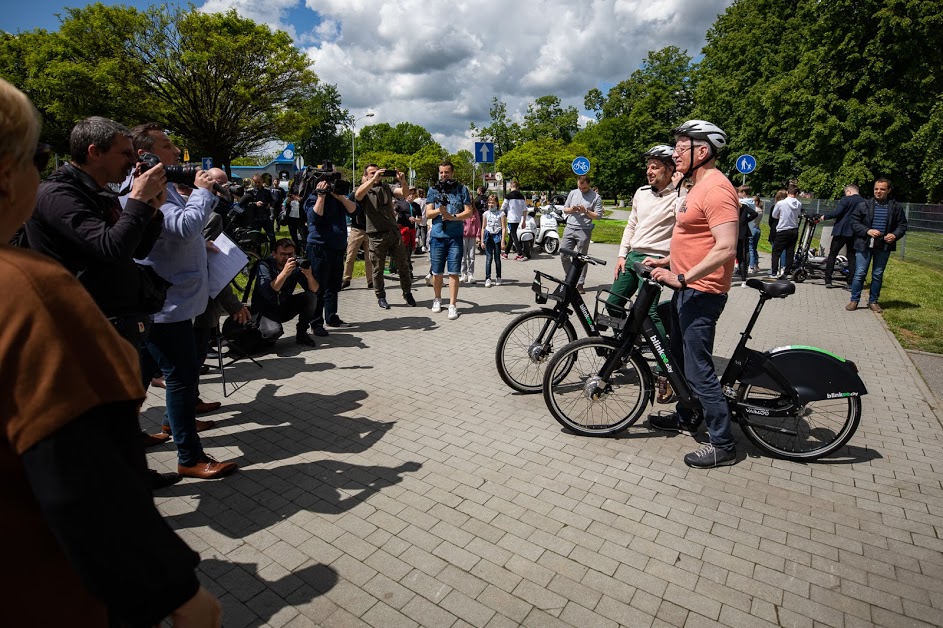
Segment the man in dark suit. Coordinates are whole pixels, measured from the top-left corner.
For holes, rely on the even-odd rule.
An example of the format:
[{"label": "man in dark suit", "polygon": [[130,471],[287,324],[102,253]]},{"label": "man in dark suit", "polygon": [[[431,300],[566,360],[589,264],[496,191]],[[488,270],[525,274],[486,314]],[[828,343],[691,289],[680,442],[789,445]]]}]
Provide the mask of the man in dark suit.
[{"label": "man in dark suit", "polygon": [[881,177],[876,180],[874,186],[874,198],[859,203],[853,211],[851,224],[855,237],[854,246],[856,253],[856,270],[851,288],[851,299],[845,310],[852,311],[857,309],[869,264],[873,263],[868,308],[877,313],[883,311],[878,304],[884,271],[892,251],[896,250],[896,241],[903,237],[907,229],[907,219],[902,207],[897,201],[889,198],[891,184],[887,178]]},{"label": "man in dark suit", "polygon": [[850,184],[844,187],[844,196],[838,203],[834,211],[825,215],[823,220],[836,220],[832,230],[830,249],[826,260],[825,275],[825,286],[832,288],[832,275],[837,255],[841,249],[845,248],[848,264],[847,284],[850,286],[854,277],[856,266],[856,257],[854,247],[854,236],[851,226],[851,216],[855,207],[864,200],[859,193],[859,189],[856,185]]}]

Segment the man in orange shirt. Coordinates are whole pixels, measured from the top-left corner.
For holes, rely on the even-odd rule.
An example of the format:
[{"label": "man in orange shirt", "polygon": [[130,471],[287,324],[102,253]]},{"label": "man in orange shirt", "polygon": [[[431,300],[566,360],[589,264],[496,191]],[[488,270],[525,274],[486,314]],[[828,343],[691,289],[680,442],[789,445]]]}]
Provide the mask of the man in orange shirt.
[{"label": "man in orange shirt", "polygon": [[[654,267],[652,278],[677,290],[673,298],[670,347],[695,395],[700,401],[710,443],[684,457],[685,464],[698,468],[709,468],[736,463],[735,441],[731,429],[731,417],[712,360],[716,324],[725,306],[733,273],[738,235],[739,201],[737,192],[726,176],[714,167],[717,154],[727,143],[726,134],[716,126],[703,120],[690,120],[674,130],[676,142],[673,155],[678,171],[695,182],[678,211],[672,236],[669,256],[661,259],[647,258],[644,263]],[[702,417],[679,404],[676,413],[663,417],[651,417],[650,424],[653,428],[695,434]]]}]

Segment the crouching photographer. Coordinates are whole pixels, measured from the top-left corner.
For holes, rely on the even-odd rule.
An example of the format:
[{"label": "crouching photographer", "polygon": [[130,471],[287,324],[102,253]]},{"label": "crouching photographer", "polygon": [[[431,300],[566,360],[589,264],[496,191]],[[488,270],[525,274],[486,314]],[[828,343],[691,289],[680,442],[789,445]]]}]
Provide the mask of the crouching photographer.
[{"label": "crouching photographer", "polygon": [[346,215],[356,212],[356,204],[345,196],[350,192],[351,184],[341,178],[340,173],[335,171],[330,161],[325,161],[320,168],[308,168],[302,178],[301,191],[308,223],[307,256],[314,277],[319,285],[317,309],[312,325],[315,336],[328,336],[324,326],[339,327],[347,326],[338,316],[338,296],[342,284],[344,260],[347,247],[347,230]]},{"label": "crouching photographer", "polygon": [[[313,275],[311,262],[298,259],[295,244],[291,239],[284,238],[277,241],[273,254],[261,261],[258,267],[258,283],[253,295],[252,311],[270,321],[280,324],[298,318],[296,337],[296,344],[314,348],[315,342],[307,332],[318,311],[318,299],[319,283]],[[298,285],[302,288],[302,292],[295,294],[295,289]],[[264,324],[261,317],[259,321],[260,326]]]}]

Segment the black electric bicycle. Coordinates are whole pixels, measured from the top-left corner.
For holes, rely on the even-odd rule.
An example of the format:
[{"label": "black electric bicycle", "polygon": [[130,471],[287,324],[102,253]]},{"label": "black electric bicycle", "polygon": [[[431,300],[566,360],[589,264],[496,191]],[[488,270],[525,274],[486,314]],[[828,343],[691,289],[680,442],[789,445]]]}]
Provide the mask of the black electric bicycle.
[{"label": "black electric bicycle", "polygon": [[[760,292],[759,301],[720,380],[731,414],[753,445],[774,456],[795,461],[811,461],[830,454],[844,446],[856,431],[861,419],[861,396],[868,393],[854,363],[821,349],[800,345],[784,346],[761,352],[746,348],[751,332],[766,302],[774,298],[784,298],[795,292],[795,285],[786,280],[766,282],[753,278],[746,284]],[[681,403],[700,415],[701,407],[667,347],[667,343],[646,313],[658,292],[658,285],[649,278],[652,269],[637,263],[632,267],[645,279],[622,331],[616,338],[594,337],[575,340],[556,352],[544,371],[544,399],[553,417],[566,428],[583,435],[598,436],[615,434],[634,424],[644,413],[647,404],[654,402],[653,373],[638,349],[638,340],[644,340],[658,358]]]},{"label": "black electric bicycle", "polygon": [[[501,333],[495,351],[496,366],[503,381],[512,388],[523,393],[535,393],[541,390],[544,368],[554,350],[554,346],[561,346],[576,339],[576,330],[569,317],[575,312],[587,336],[598,337],[600,332],[585,302],[576,287],[582,270],[587,264],[606,265],[606,261],[563,248],[561,254],[570,256],[573,261],[565,279],[561,280],[536,270],[532,287],[537,305],[542,305],[554,300],[554,306],[527,311],[514,318]],[[543,284],[543,279],[557,284],[552,290]]]}]

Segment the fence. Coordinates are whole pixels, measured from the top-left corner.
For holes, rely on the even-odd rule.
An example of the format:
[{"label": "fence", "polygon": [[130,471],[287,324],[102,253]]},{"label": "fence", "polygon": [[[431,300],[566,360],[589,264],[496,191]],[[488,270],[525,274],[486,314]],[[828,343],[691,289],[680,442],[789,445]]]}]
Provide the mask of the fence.
[{"label": "fence", "polygon": [[[908,220],[908,231],[897,247],[896,254],[899,259],[915,263],[937,270],[943,271],[943,205],[934,205],[914,203],[901,203]],[[813,213],[827,213],[833,211],[838,200],[801,198],[804,210]],[[772,199],[763,199],[767,213],[772,208]]]}]

